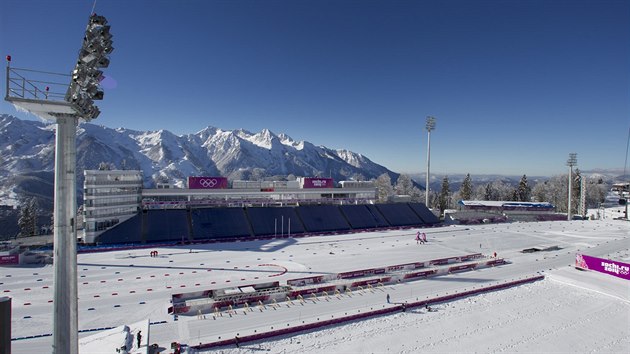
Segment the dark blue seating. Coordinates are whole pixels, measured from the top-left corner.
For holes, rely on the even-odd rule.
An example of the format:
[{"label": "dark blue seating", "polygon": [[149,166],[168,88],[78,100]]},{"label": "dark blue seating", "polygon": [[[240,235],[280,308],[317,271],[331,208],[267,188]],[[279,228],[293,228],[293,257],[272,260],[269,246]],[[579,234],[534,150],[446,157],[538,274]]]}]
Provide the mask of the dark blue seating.
[{"label": "dark blue seating", "polygon": [[425,224],[435,224],[440,222],[439,218],[434,214],[430,211],[424,203],[408,203],[412,210],[423,220]]},{"label": "dark blue seating", "polygon": [[142,214],[139,213],[131,218],[117,225],[110,229],[103,232],[103,233],[96,237],[95,243],[99,244],[128,243],[137,243],[141,242],[142,229],[141,224],[142,218]]},{"label": "dark blue seating", "polygon": [[438,223],[439,219],[421,203],[393,203],[389,204],[335,205],[304,205],[296,207],[231,207],[201,208],[188,210],[176,209],[158,210],[152,209],[143,211],[132,218],[101,234],[97,239],[97,243],[107,244],[175,241],[199,241],[219,239],[247,238],[256,236],[263,237],[275,237],[313,233],[343,231],[354,229],[360,230],[389,227],[428,225]]},{"label": "dark blue seating", "polygon": [[407,203],[392,203],[388,204],[376,204],[376,206],[391,226],[410,226],[423,225],[424,223],[422,219],[415,213]]},{"label": "dark blue seating", "polygon": [[343,214],[350,225],[352,229],[366,229],[384,227],[388,226],[387,222],[378,213],[378,217],[374,215],[372,211],[368,207],[368,205],[343,205],[338,208]]},{"label": "dark blue seating", "polygon": [[243,208],[238,208],[211,208],[193,209],[191,212],[192,219],[193,239],[198,240],[239,237],[251,237],[251,231]]},{"label": "dark blue seating", "polygon": [[146,215],[145,232],[147,242],[151,242],[175,240],[183,240],[188,241],[189,232],[187,210],[176,209],[174,210],[152,210],[145,214]]},{"label": "dark blue seating", "polygon": [[339,210],[338,206],[332,205],[314,205],[312,206],[309,205],[305,206],[301,206],[296,210],[301,219],[307,232],[315,232],[338,231],[349,230],[350,226]]},{"label": "dark blue seating", "polygon": [[379,226],[380,227],[385,227],[390,226],[388,222],[381,213],[376,206],[376,205],[369,204],[365,206],[367,207],[367,208],[375,219],[376,219]]},{"label": "dark blue seating", "polygon": [[304,234],[304,227],[300,219],[296,213],[294,207],[250,207],[246,209],[246,213],[252,228],[254,236],[276,236],[300,234]]}]

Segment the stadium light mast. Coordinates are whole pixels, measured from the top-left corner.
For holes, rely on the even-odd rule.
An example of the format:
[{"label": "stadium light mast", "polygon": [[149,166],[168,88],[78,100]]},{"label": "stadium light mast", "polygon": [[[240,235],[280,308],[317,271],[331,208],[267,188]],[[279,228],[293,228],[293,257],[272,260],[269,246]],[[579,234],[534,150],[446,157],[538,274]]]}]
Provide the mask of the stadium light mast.
[{"label": "stadium light mast", "polygon": [[426,176],[425,195],[425,205],[430,209],[429,202],[429,194],[430,186],[429,188],[430,178],[430,139],[431,131],[435,129],[436,119],[431,116],[427,116],[426,120],[427,140],[427,172]]},{"label": "stadium light mast", "polygon": [[[11,56],[7,56],[6,81],[6,101],[43,119],[56,122],[54,216],[54,269],[53,326],[53,354],[78,354],[78,292],[77,284],[76,165],[76,131],[79,121],[91,121],[101,113],[92,101],[103,99],[103,91],[99,90],[100,82],[103,78],[101,68],[106,68],[109,64],[108,54],[112,52],[112,38],[105,17],[92,13],[89,18],[78,60],[72,75],[54,73],[11,67]],[[53,76],[71,77],[69,84],[49,80]],[[41,85],[52,85],[53,90],[48,86],[42,89]],[[66,90],[61,92],[58,86]]]},{"label": "stadium light mast", "polygon": [[577,153],[570,153],[567,162],[567,166],[569,166],[568,187],[568,204],[567,219],[569,222],[572,218],[571,208],[572,206],[572,172],[573,166],[577,165]]}]

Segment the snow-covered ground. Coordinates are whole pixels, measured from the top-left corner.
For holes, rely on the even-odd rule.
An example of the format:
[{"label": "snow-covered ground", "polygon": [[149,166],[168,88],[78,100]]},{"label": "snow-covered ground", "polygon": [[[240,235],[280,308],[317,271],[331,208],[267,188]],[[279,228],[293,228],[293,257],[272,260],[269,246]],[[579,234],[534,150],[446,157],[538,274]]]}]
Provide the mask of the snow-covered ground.
[{"label": "snow-covered ground", "polygon": [[[416,229],[371,232],[341,235],[197,245],[190,247],[157,248],[158,257],[150,257],[151,248],[78,255],[79,294],[79,330],[128,325],[132,327],[148,319],[152,324],[146,331],[147,343],[156,343],[168,352],[172,341],[193,345],[249,335],[392,306],[384,301],[387,293],[394,303],[407,303],[542,274],[546,279],[506,289],[463,298],[455,301],[434,305],[435,313],[419,308],[263,341],[241,343],[241,347],[223,346],[208,351],[231,353],[266,351],[272,353],[325,353],[513,352],[630,352],[630,282],[605,274],[576,270],[573,266],[576,252],[630,263],[630,222],[607,219],[594,221],[519,223],[470,226],[451,226],[424,230],[430,239],[426,245],[418,245],[414,240]],[[176,321],[167,311],[171,294],[271,281],[285,283],[287,279],[429,260],[478,252],[488,255],[496,252],[510,262],[506,265],[437,277],[309,301],[282,304],[278,307],[213,317],[182,316]],[[12,338],[20,338],[52,333],[52,266],[1,268],[0,293],[13,299]],[[13,340],[14,353],[51,352],[52,336]],[[558,246],[559,250],[522,254],[523,249],[537,246]],[[131,349],[135,353],[147,353],[144,347]],[[99,332],[81,332],[81,339]],[[113,352],[105,343],[102,352]]]}]

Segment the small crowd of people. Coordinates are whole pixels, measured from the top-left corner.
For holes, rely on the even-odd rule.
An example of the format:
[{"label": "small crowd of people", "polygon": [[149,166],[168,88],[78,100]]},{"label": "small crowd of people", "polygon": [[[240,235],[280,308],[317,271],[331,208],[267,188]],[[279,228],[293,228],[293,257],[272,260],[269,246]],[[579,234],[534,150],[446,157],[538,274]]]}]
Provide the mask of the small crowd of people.
[{"label": "small crowd of people", "polygon": [[427,242],[427,238],[426,233],[418,231],[416,235],[415,241],[416,239],[417,243],[417,244],[422,243],[423,244]]},{"label": "small crowd of people", "polygon": [[156,250],[154,250],[150,252],[150,256],[153,257],[158,257],[158,251]]}]

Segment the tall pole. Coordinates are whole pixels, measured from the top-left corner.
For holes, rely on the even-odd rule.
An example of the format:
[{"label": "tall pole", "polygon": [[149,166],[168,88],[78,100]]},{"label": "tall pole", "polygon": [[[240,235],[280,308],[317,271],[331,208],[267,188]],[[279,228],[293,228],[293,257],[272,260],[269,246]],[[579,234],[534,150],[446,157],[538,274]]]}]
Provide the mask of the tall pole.
[{"label": "tall pole", "polygon": [[76,210],[76,130],[80,119],[88,122],[98,117],[100,111],[92,100],[103,100],[103,91],[99,90],[103,71],[97,69],[108,68],[110,60],[108,56],[113,50],[111,33],[105,17],[92,12],[90,16],[77,62],[64,101],[49,101],[47,94],[45,100],[41,100],[36,93],[25,96],[24,87],[26,82],[35,87],[42,81],[27,80],[22,77],[22,96],[11,95],[10,84],[14,81],[10,79],[11,72],[10,66],[11,57],[7,55],[7,67],[6,100],[45,119],[54,119],[56,124],[55,178],[54,187],[54,261],[53,336],[53,354],[78,354],[78,312]]},{"label": "tall pole", "polygon": [[572,206],[572,167],[577,164],[577,153],[570,153],[569,155],[569,159],[567,160],[567,164],[569,167],[568,188],[568,202],[567,219],[569,222],[572,218],[571,208]]},{"label": "tall pole", "polygon": [[53,334],[54,343],[53,352],[59,354],[63,353],[78,354],[78,300],[77,285],[76,222],[76,128],[79,121],[76,117],[57,118],[55,173],[54,221],[54,294],[53,309],[54,313]]},{"label": "tall pole", "polygon": [[427,170],[425,188],[426,191],[425,196],[425,205],[430,208],[429,204],[430,178],[430,135],[431,131],[435,129],[435,118],[431,116],[427,116],[426,122],[427,138]]}]

